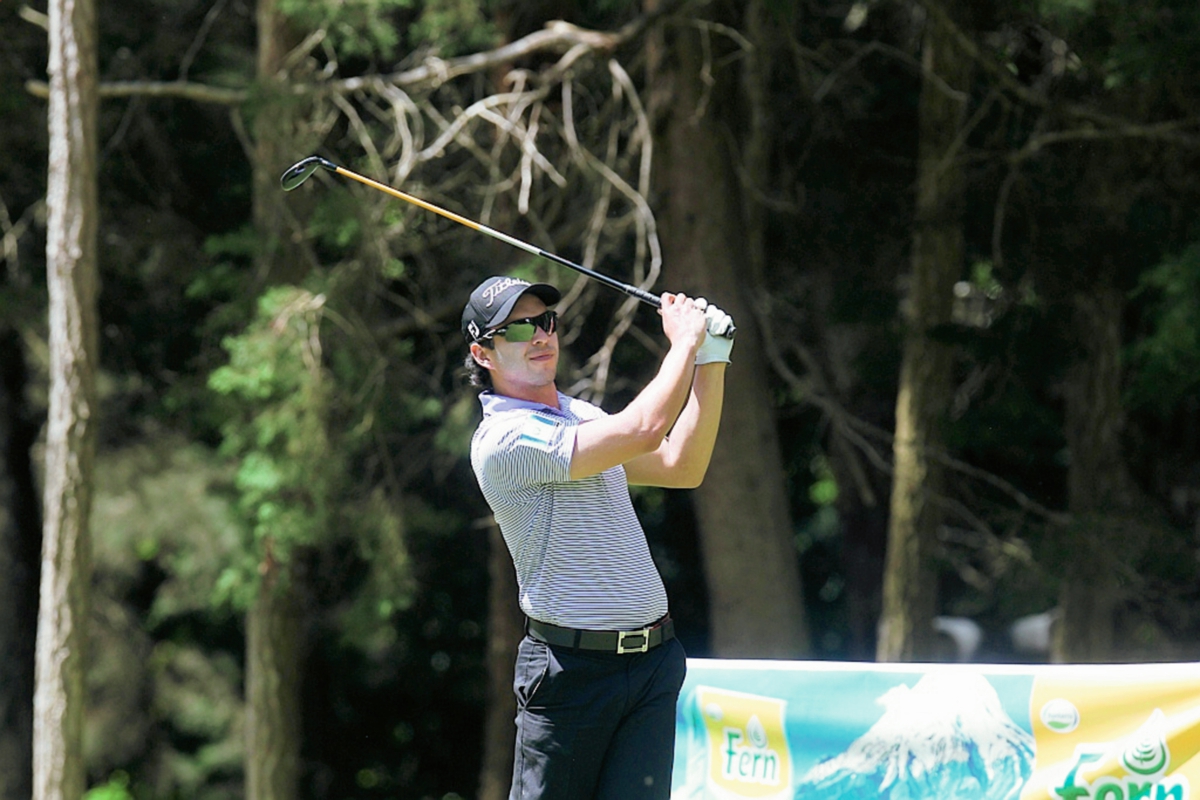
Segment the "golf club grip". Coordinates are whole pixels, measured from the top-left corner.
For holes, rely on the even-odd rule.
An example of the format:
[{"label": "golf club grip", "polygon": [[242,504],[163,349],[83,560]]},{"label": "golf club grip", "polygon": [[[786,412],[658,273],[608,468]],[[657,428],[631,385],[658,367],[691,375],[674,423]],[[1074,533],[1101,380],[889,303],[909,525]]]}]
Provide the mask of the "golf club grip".
[{"label": "golf club grip", "polygon": [[[661,308],[661,298],[637,287],[620,281],[603,274],[593,271],[559,256],[534,247],[531,252],[579,272],[639,300],[644,303],[655,308]],[[732,326],[721,337],[733,339],[736,332],[736,327]],[[509,241],[511,237],[501,234],[505,240]],[[519,241],[516,246],[524,246]]]}]

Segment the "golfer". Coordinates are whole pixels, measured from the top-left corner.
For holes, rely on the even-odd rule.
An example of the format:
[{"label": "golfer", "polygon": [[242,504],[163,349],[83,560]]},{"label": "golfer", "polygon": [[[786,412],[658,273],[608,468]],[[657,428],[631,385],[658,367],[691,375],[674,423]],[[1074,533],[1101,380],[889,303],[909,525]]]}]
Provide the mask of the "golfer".
[{"label": "golfer", "polygon": [[561,295],[555,287],[508,277],[490,277],[473,291],[462,315],[462,330],[471,350],[466,362],[473,384],[482,387],[483,418],[472,440],[471,464],[513,558],[527,631],[518,648],[514,685],[518,708],[512,800],[633,800],[669,797],[674,747],[675,707],[686,669],[684,650],[674,636],[666,594],[630,499],[629,484],[682,488],[699,486],[707,470],[718,429],[732,340],[721,335],[732,329],[732,319],[714,305],[679,294],[661,295],[662,328],[670,346],[655,377],[622,411],[610,415],[594,405],[559,393],[556,384],[559,344],[555,306]]}]

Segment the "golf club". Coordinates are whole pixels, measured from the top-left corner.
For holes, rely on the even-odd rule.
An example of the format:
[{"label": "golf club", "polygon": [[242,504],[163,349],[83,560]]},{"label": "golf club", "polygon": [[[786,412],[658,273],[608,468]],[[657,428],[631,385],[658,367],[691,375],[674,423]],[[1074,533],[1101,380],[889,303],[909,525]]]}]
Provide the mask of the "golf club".
[{"label": "golf club", "polygon": [[[530,244],[430,203],[419,198],[373,180],[318,156],[311,156],[298,162],[286,170],[281,177],[281,185],[284,191],[291,191],[301,185],[319,168],[347,177],[398,199],[405,201],[532,254],[549,260],[571,269],[657,308],[661,307],[660,298],[641,289],[592,270]],[[732,326],[725,335],[728,339],[733,337],[735,330]]]}]

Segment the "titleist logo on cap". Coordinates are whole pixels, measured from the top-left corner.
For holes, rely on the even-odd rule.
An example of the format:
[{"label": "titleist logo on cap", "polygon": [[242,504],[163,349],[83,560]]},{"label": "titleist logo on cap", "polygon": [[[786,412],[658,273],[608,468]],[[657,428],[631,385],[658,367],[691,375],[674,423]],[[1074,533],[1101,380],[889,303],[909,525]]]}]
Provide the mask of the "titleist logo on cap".
[{"label": "titleist logo on cap", "polygon": [[486,301],[486,307],[491,307],[495,299],[506,291],[514,286],[531,286],[529,282],[520,279],[507,277],[500,279],[483,289],[482,293]]}]

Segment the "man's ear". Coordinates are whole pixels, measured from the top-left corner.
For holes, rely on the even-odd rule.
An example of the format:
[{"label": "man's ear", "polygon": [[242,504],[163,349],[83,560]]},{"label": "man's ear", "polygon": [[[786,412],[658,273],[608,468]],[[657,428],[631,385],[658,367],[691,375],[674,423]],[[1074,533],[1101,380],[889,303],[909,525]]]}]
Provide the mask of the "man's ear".
[{"label": "man's ear", "polygon": [[478,364],[487,369],[492,369],[493,367],[491,360],[491,351],[476,342],[470,344],[470,354]]}]

